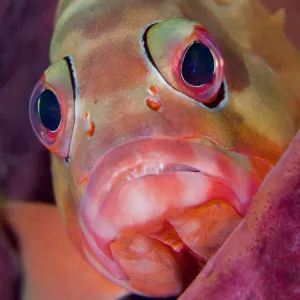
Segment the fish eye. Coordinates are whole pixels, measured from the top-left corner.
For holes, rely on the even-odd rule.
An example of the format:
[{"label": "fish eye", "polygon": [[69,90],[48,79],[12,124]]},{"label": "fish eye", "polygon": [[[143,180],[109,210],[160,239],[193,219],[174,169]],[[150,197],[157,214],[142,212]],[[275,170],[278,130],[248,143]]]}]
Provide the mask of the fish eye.
[{"label": "fish eye", "polygon": [[52,152],[65,158],[69,158],[69,149],[73,131],[75,115],[74,103],[75,99],[75,80],[72,68],[71,59],[67,57],[50,66],[43,74],[34,88],[31,97],[29,107],[29,115],[32,127],[36,135],[42,144],[48,148]]},{"label": "fish eye", "polygon": [[60,125],[62,116],[61,115],[61,111],[59,103],[56,95],[51,90],[47,89],[43,91],[37,101],[37,112],[39,116],[39,118],[43,126],[47,129],[53,132],[57,130],[59,130],[58,129]]},{"label": "fish eye", "polygon": [[181,64],[181,75],[183,79],[187,84],[195,87],[199,87],[203,85],[208,84],[212,81],[215,68],[215,63],[214,56],[210,49],[205,45],[200,42],[195,42],[189,46],[185,54]]},{"label": "fish eye", "polygon": [[159,72],[168,84],[176,90],[181,92],[210,108],[217,107],[226,97],[226,92],[224,70],[224,59],[215,39],[205,27],[189,20],[188,19],[170,19],[150,25],[146,30],[144,34],[144,44],[149,60]]}]

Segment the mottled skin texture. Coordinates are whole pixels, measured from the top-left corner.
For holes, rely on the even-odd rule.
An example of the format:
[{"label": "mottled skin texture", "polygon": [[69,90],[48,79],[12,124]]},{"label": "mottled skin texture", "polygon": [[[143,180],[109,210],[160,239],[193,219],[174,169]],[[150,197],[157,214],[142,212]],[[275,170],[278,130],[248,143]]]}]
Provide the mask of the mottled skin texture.
[{"label": "mottled skin texture", "polygon": [[[79,183],[87,183],[93,167],[101,155],[120,144],[144,137],[166,137],[174,139],[192,139],[204,136],[209,138],[220,146],[252,156],[260,156],[274,165],[288,145],[299,125],[298,112],[298,103],[289,92],[285,90],[282,80],[276,77],[260,60],[243,50],[238,44],[255,49],[255,37],[244,37],[243,32],[248,25],[246,17],[243,26],[234,26],[229,10],[234,9],[249,12],[253,5],[245,1],[245,7],[234,6],[220,7],[209,1],[148,1],[110,2],[108,7],[100,1],[91,6],[87,3],[80,9],[76,9],[68,15],[73,9],[67,2],[63,2],[58,13],[57,26],[51,49],[52,62],[56,64],[64,55],[71,55],[74,61],[77,89],[75,114],[76,112],[75,128],[72,133],[69,160],[70,166],[66,168],[64,160],[53,156],[53,168],[56,197],[72,237],[80,247],[81,241],[73,214],[80,199],[84,186]],[[216,38],[222,49],[226,65],[226,77],[229,88],[230,102],[221,112],[211,111],[172,89],[147,63],[140,51],[139,37],[142,29],[150,21],[172,17],[185,17],[205,25]],[[276,70],[292,88],[296,87],[295,81],[290,78],[293,69],[297,64],[297,53],[287,46],[287,53],[294,53],[293,65],[285,62],[283,70],[273,56],[266,52],[265,58]],[[164,111],[152,112],[145,104],[149,86],[155,84],[158,88]],[[91,136],[86,133],[90,128],[84,117],[85,112],[90,113],[90,118],[94,123],[96,132]],[[63,85],[65,94],[71,95],[70,84]],[[257,53],[264,53],[265,47],[259,46]]]},{"label": "mottled skin texture", "polygon": [[[288,62],[283,65],[277,64],[276,55],[263,51],[267,48],[262,43],[257,46],[255,36],[245,36],[244,32],[255,25],[247,20],[236,20],[231,17],[234,12],[253,11],[265,14],[256,2],[243,2],[235,5],[221,6],[211,1],[164,1],[107,1],[62,1],[58,9],[56,27],[52,41],[50,54],[52,63],[56,64],[65,56],[72,56],[75,72],[75,121],[74,130],[68,133],[70,140],[69,163],[67,167],[63,158],[52,156],[52,166],[56,199],[72,238],[79,247],[83,247],[76,215],[83,193],[95,166],[104,154],[122,144],[145,138],[165,138],[175,140],[194,141],[205,138],[221,148],[241,153],[250,158],[257,157],[261,158],[271,165],[276,163],[288,145],[299,126],[299,101],[281,82],[287,82],[293,90],[297,84],[292,79],[295,62],[299,62],[298,54],[286,45],[286,53],[295,57],[293,65]],[[174,90],[149,62],[143,52],[140,40],[143,28],[153,21],[170,19],[175,17],[189,19],[205,26],[216,39],[223,53],[225,64],[225,76],[228,86],[229,102],[222,110],[210,110],[182,93]],[[145,101],[149,95],[148,88],[156,85],[163,109],[159,111],[150,110]],[[260,58],[250,53],[249,48],[264,57],[283,78],[279,78]],[[60,82],[60,87],[65,95],[70,95],[71,91]],[[91,129],[92,123],[95,129],[92,135],[85,133]],[[272,41],[272,36],[267,40],[268,46]],[[244,26],[237,26],[241,21]],[[90,118],[84,117],[87,112]],[[156,42],[163,43],[163,39]]]}]

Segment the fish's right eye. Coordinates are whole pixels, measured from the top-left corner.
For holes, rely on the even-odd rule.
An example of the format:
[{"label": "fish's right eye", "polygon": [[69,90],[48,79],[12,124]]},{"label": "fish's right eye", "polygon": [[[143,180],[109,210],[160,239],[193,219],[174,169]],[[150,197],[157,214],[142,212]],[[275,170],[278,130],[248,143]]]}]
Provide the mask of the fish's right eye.
[{"label": "fish's right eye", "polygon": [[69,149],[73,131],[75,114],[74,109],[74,97],[75,97],[72,71],[69,62],[66,58],[49,67],[44,73],[36,85],[31,96],[29,108],[29,116],[34,132],[41,142],[52,152],[60,156],[67,158],[69,155]]},{"label": "fish's right eye", "polygon": [[36,109],[41,123],[45,128],[46,129],[52,131],[50,132],[54,132],[59,129],[62,119],[62,115],[60,105],[56,95],[50,89],[46,89],[46,90],[42,92],[37,101],[37,105]]}]

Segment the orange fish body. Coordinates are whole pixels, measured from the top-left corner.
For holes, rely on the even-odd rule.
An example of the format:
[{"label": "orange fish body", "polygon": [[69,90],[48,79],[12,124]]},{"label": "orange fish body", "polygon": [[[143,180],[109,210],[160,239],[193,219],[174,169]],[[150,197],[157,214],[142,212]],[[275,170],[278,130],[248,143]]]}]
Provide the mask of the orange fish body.
[{"label": "orange fish body", "polygon": [[247,213],[251,200],[264,178],[281,156],[298,129],[300,120],[298,99],[283,85],[280,77],[260,58],[251,52],[245,40],[238,41],[239,31],[236,27],[236,37],[230,31],[230,15],[225,13],[226,8],[210,1],[185,0],[135,1],[60,1],[50,54],[52,64],[44,73],[34,89],[30,103],[30,117],[33,128],[39,139],[52,153],[52,170],[55,194],[58,207],[72,240],[87,260],[98,272],[126,290],[144,295],[162,297],[180,295],[208,261],[218,250]]}]

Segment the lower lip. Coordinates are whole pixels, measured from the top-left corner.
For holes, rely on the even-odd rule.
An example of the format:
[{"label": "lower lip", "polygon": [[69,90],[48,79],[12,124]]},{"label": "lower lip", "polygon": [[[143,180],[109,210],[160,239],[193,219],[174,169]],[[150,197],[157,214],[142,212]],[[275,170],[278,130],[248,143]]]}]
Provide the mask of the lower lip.
[{"label": "lower lip", "polygon": [[[138,287],[132,285],[132,275],[126,265],[126,259],[118,252],[128,241],[126,254],[133,243],[134,235],[147,240],[146,244],[157,245],[158,240],[162,247],[166,247],[176,263],[166,271],[171,277],[179,271],[184,273],[185,265],[189,260],[199,273],[199,264],[205,263],[216,251],[241,220],[241,214],[245,214],[245,207],[241,206],[239,197],[226,182],[210,175],[199,172],[172,172],[156,175],[148,175],[120,184],[111,184],[106,178],[112,178],[108,171],[110,166],[115,164],[118,169],[124,168],[124,161],[129,166],[134,151],[123,149],[101,162],[101,170],[98,166],[94,175],[91,190],[90,182],[82,202],[80,217],[84,236],[86,237],[87,249],[109,273],[108,277],[119,284],[136,291],[141,291]],[[174,147],[167,158],[166,150],[172,147],[162,147],[163,142],[159,144],[162,148],[157,152],[151,151],[158,154],[158,158],[169,163],[179,158],[179,163],[187,163],[197,162],[195,168],[199,169],[199,164],[209,170],[218,170],[220,164],[223,170],[227,168],[229,179],[238,184],[238,191],[247,191],[245,198],[250,200],[258,185],[253,183],[248,171],[243,171],[241,165],[238,165],[226,156],[201,145],[192,146],[184,144]],[[202,221],[194,229],[193,234],[191,228],[196,221]],[[140,159],[147,158],[147,154],[138,153]],[[181,282],[176,286],[181,290],[186,283]],[[121,164],[113,160],[120,155]],[[206,225],[206,230],[201,230],[200,226]],[[165,237],[173,234],[174,239]],[[147,146],[136,148],[144,150]],[[155,149],[149,142],[149,148]],[[141,251],[136,247],[135,253]],[[242,186],[246,182],[250,186]],[[156,272],[152,272],[152,276],[156,276]],[[154,260],[150,259],[148,266]],[[136,260],[133,265],[140,263]],[[161,159],[159,152],[163,153]],[[135,270],[135,275],[140,271]],[[173,146],[179,145],[173,142]],[[166,224],[169,229],[165,229]]]},{"label": "lower lip", "polygon": [[[163,250],[156,247],[167,247],[163,259],[174,261],[174,269],[170,268],[167,273],[176,274],[178,267],[183,275],[184,281],[177,284],[179,291],[192,281],[200,267],[213,255],[241,220],[241,217],[232,206],[238,204],[238,199],[232,190],[217,179],[205,175],[200,172],[173,172],[159,175],[149,175],[133,180],[114,189],[105,200],[101,206],[93,224],[89,223],[90,239],[94,241],[93,247],[96,253],[106,256],[109,261],[104,259],[102,263],[113,277],[127,281],[140,272],[146,272],[140,268],[131,274],[132,268],[127,266],[128,257],[123,256],[125,246],[127,255],[137,258],[136,264],[142,258],[137,254],[145,251],[140,241],[143,241],[158,252]],[[157,267],[158,261],[154,263],[150,257],[147,266],[151,269]],[[144,255],[142,261],[147,261],[147,255]],[[168,293],[174,292],[174,285]],[[115,261],[113,270],[111,261]],[[135,285],[131,288],[139,290]],[[139,242],[135,243],[136,236]],[[141,290],[147,294],[146,290]]]},{"label": "lower lip", "polygon": [[113,189],[100,207],[98,212],[94,219],[93,232],[96,235],[98,243],[101,239],[103,245],[102,250],[104,250],[106,245],[116,239],[124,228],[142,226],[156,219],[166,218],[166,215],[170,215],[172,211],[176,212],[189,207],[198,206],[210,201],[223,199],[235,207],[239,207],[239,201],[233,191],[218,179],[210,177],[199,172],[175,172],[158,175],[149,175],[128,182]]}]

